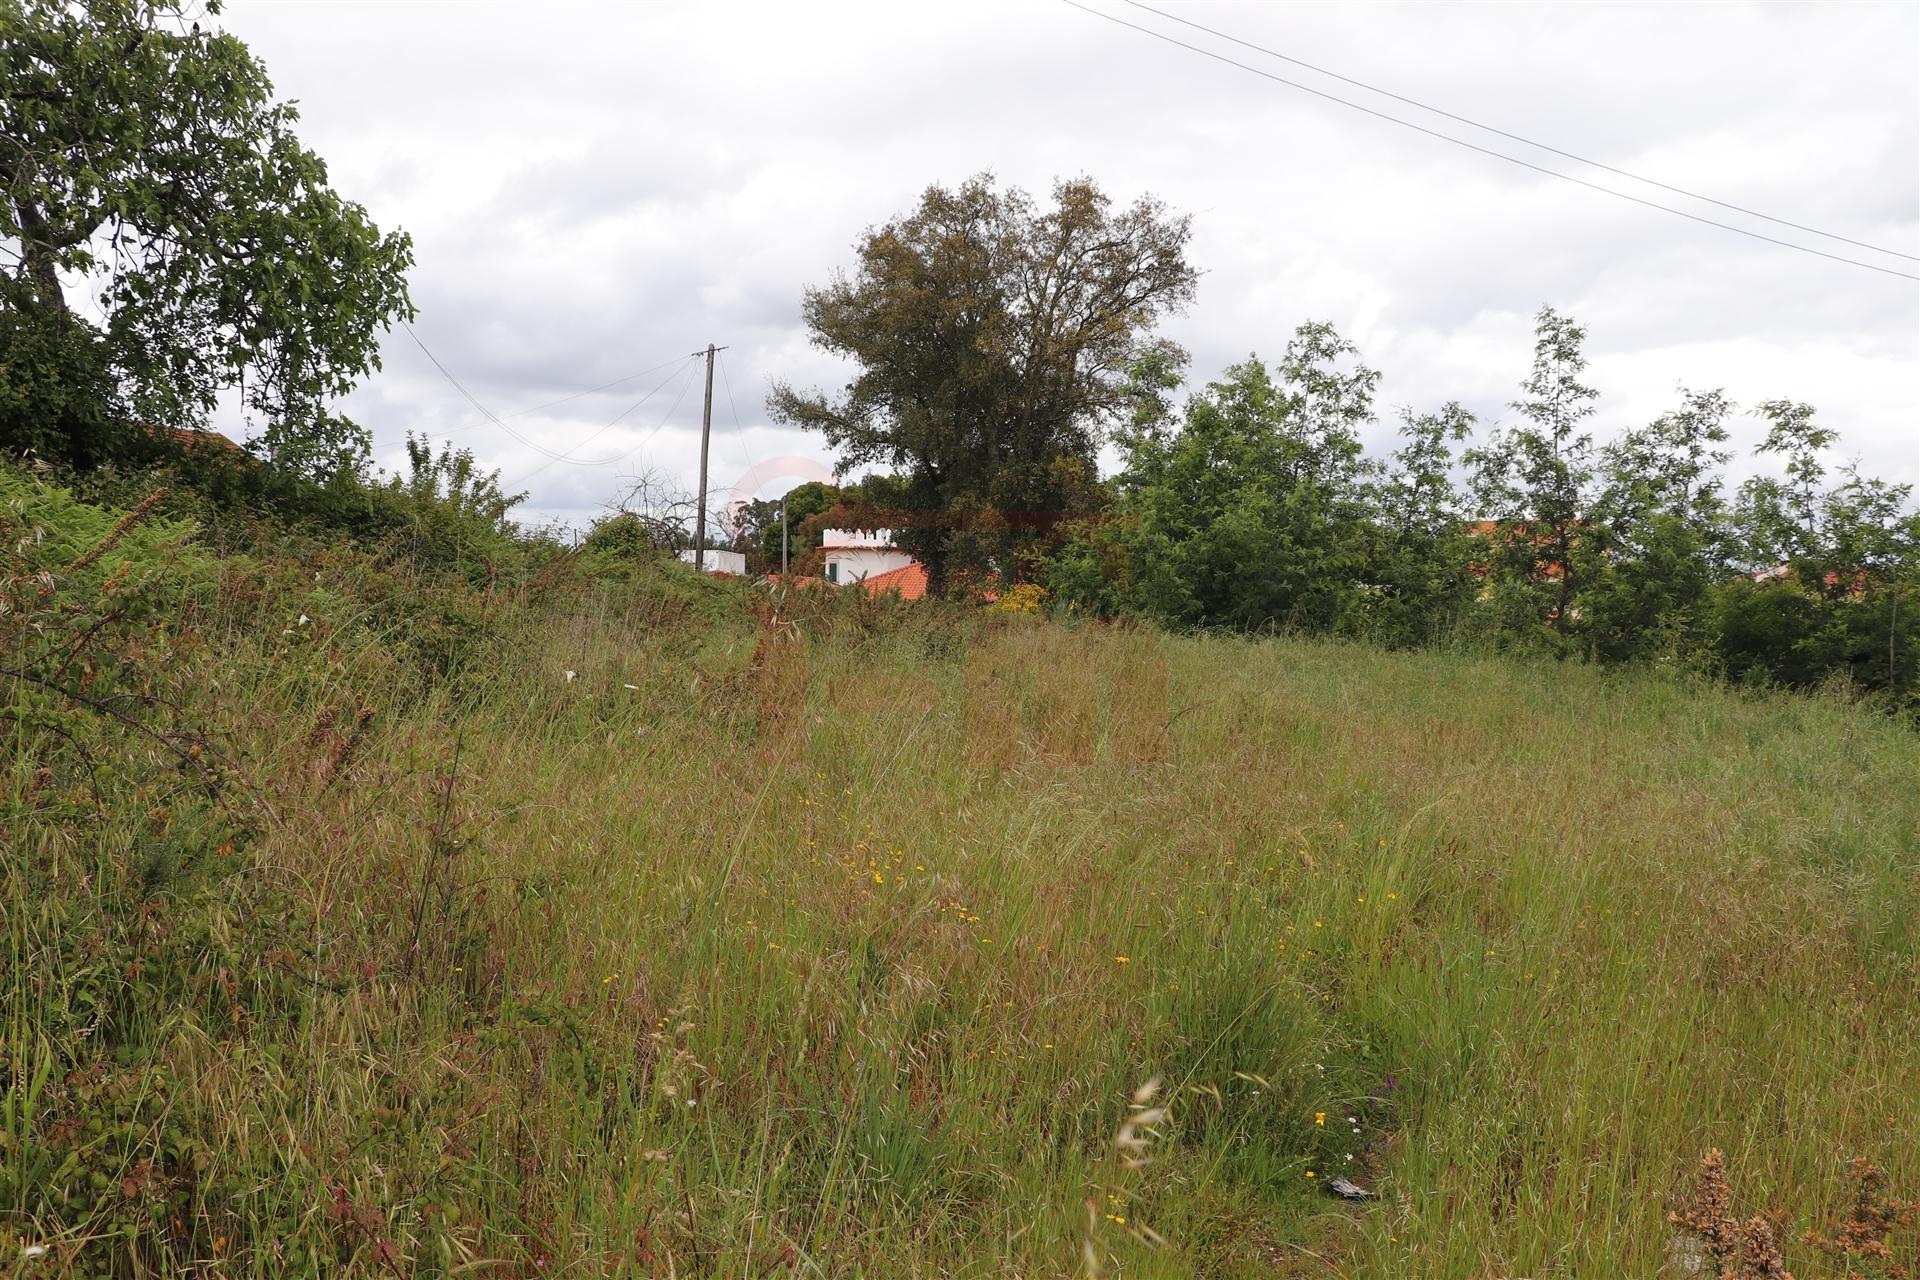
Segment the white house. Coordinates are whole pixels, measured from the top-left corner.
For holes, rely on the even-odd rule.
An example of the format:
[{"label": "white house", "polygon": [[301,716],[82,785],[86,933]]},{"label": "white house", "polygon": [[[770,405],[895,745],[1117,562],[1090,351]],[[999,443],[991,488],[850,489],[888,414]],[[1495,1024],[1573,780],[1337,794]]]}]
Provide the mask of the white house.
[{"label": "white house", "polygon": [[825,575],[829,581],[843,585],[857,582],[907,567],[914,562],[907,553],[893,546],[890,530],[865,531],[829,528],[822,531],[822,547],[825,554]]},{"label": "white house", "polygon": [[[707,549],[704,555],[704,571],[711,573],[723,573],[741,576],[746,575],[746,563],[744,553],[727,550]],[[691,566],[695,561],[696,551],[689,549],[678,552],[678,558]]]}]

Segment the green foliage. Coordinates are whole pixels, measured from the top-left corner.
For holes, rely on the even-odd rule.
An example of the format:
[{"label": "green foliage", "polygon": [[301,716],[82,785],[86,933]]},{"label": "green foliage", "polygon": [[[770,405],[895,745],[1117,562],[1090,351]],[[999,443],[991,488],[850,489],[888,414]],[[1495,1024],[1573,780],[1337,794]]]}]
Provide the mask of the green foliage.
[{"label": "green foliage", "polygon": [[1356,361],[1354,348],[1323,323],[1301,328],[1272,372],[1256,357],[1234,367],[1187,403],[1178,431],[1170,430],[1149,391],[1128,442],[1112,529],[1083,536],[1057,556],[1049,583],[1064,601],[1080,609],[1104,610],[1116,598],[1090,580],[1093,567],[1124,547],[1126,582],[1118,597],[1129,609],[1173,623],[1336,630],[1355,625],[1365,607],[1360,587],[1372,538],[1367,515],[1372,468],[1364,461],[1358,430],[1368,419],[1378,374]]},{"label": "green foliage", "polygon": [[136,443],[126,420],[126,410],[104,340],[90,325],[66,316],[21,311],[0,304],[0,446],[10,455],[29,455],[75,468],[94,468],[125,452]]},{"label": "green foliage", "polygon": [[[0,1129],[0,1213],[22,1222],[61,1220],[115,1238],[127,1257],[155,1265],[192,1256],[158,1244],[169,1220],[238,1191],[214,1175],[199,1118],[170,1098],[171,1084],[146,1047],[188,1009],[223,1029],[250,1018],[285,1018],[298,1004],[288,984],[254,962],[275,917],[265,885],[215,889],[248,825],[235,802],[236,785],[218,745],[183,722],[159,672],[202,657],[190,629],[177,624],[212,602],[215,568],[184,526],[153,515],[157,497],[126,512],[103,510],[6,468],[0,471],[0,731],[11,746],[0,791],[0,825],[10,833],[0,878],[10,962],[0,983],[0,1084],[11,1101]],[[62,828],[98,834],[74,845],[37,837]]]},{"label": "green foliage", "polygon": [[1593,504],[1583,542],[1594,552],[1586,557],[1590,573],[1579,599],[1581,631],[1589,652],[1605,660],[1683,660],[1699,650],[1706,633],[1703,611],[1711,587],[1725,578],[1728,532],[1716,469],[1727,461],[1725,420],[1732,407],[1721,392],[1683,392],[1683,406],[1644,428],[1631,429],[1603,451],[1604,488]]},{"label": "green foliage", "polygon": [[1764,451],[1784,457],[1786,478],[1755,477],[1729,503],[1722,490],[1731,403],[1721,390],[1683,390],[1678,408],[1599,447],[1585,427],[1598,393],[1583,383],[1585,330],[1549,307],[1539,313],[1533,366],[1514,405],[1521,418],[1455,457],[1476,424],[1457,403],[1429,415],[1402,411],[1401,444],[1384,467],[1363,456],[1359,432],[1371,421],[1374,375],[1328,326],[1304,325],[1275,372],[1254,361],[1235,366],[1175,414],[1176,367],[1150,356],[1135,361],[1127,389],[1133,417],[1117,436],[1125,457],[1105,516],[1069,522],[1042,575],[1061,610],[1098,616],[1141,615],[1179,626],[1278,627],[1412,646],[1461,641],[1606,662],[1644,662],[1807,688],[1839,679],[1896,709],[1916,704],[1912,617],[1920,533],[1911,487],[1864,477],[1851,465],[1830,479],[1823,458],[1837,440],[1803,403],[1770,401],[1757,410],[1771,424]]},{"label": "green foliage", "polygon": [[1846,628],[1838,611],[1793,581],[1754,582],[1744,581],[1725,585],[1715,593],[1713,627],[1714,651],[1726,676],[1737,681],[1809,687],[1843,664],[1849,647]]},{"label": "green foliage", "polygon": [[[141,729],[8,676],[0,992],[0,1238],[49,1274],[347,1276],[467,1272],[677,1273],[1055,1274],[1086,1252],[1133,1276],[1264,1276],[1291,1245],[1334,1256],[1356,1277],[1470,1274],[1490,1257],[1515,1274],[1653,1274],[1673,1233],[1664,1216],[1701,1147],[1727,1146],[1744,1196],[1775,1206],[1794,1268],[1813,1261],[1796,1233],[1835,1218],[1836,1151],[1866,1151],[1898,1191],[1920,1178],[1910,858],[1912,735],[1846,705],[1480,658],[996,620],[935,605],[864,616],[839,595],[792,615],[778,663],[756,648],[743,585],[700,580],[668,561],[581,554],[479,587],[356,548],[292,541],[215,561],[154,510],[132,521],[10,472],[0,653],[227,763],[216,786]],[[1158,675],[1161,759],[1111,749]],[[971,762],[974,733],[1013,733],[1014,769]],[[1347,1213],[1318,1187],[1339,1173],[1383,1194]],[[766,721],[761,680],[793,691],[788,743]],[[1064,721],[1096,726],[1084,760],[1047,753]],[[1014,673],[1008,701],[974,702],[976,671]],[[1114,1146],[1125,1117],[1147,1114],[1146,1149]]]},{"label": "green foliage", "polygon": [[594,522],[582,544],[583,552],[611,560],[640,560],[653,558],[663,550],[655,538],[654,532],[637,514],[630,512],[617,512]]},{"label": "green foliage", "polygon": [[1811,688],[1839,678],[1851,687],[1872,693],[1893,710],[1920,711],[1920,648],[1913,637],[1914,621],[1909,615],[1920,596],[1920,576],[1910,566],[1899,576],[1875,579],[1861,590],[1844,594],[1810,590],[1791,578],[1761,582],[1739,579],[1717,586],[1710,595],[1710,648],[1704,657],[1729,678],[1743,682]]},{"label": "green foliage", "polygon": [[[1676,678],[1298,640],[1170,636],[1142,627],[1064,626],[822,591],[757,597],[650,553],[509,557],[495,579],[418,566],[409,548],[274,532],[218,558],[156,503],[103,509],[18,470],[0,470],[0,825],[0,1248],[21,1272],[119,1277],[527,1274],[1060,1274],[1086,1254],[1137,1277],[1270,1276],[1274,1257],[1307,1247],[1356,1276],[1655,1273],[1673,1232],[1664,1217],[1701,1148],[1725,1146],[1745,1197],[1773,1206],[1795,1270],[1820,1275],[1797,1233],[1834,1220],[1841,1150],[1882,1162],[1888,1195],[1920,1180],[1920,935],[1909,837],[1920,739],[1843,701],[1754,694]],[[417,497],[491,511],[480,477],[421,449]],[[1382,1194],[1349,1212],[1318,1188],[1338,1173]],[[1402,451],[1434,460],[1453,429],[1438,415]],[[1792,584],[1744,584],[1831,610],[1846,604]]]},{"label": "green foliage", "polygon": [[[82,501],[70,491],[6,466],[0,466],[0,538],[11,551],[7,569],[11,589],[24,590],[27,581],[41,581],[43,591],[60,584],[87,599],[90,613],[112,615],[116,620],[137,622],[181,607],[193,594],[208,587],[213,564],[205,554],[190,545],[192,525],[151,515],[165,494],[152,494],[136,515]],[[56,583],[44,583],[41,575],[55,575]]]},{"label": "green foliage", "polygon": [[1090,180],[1059,182],[1051,209],[1040,209],[1019,189],[1000,190],[984,175],[951,190],[931,186],[913,213],[873,230],[860,241],[856,273],[805,294],[802,313],[817,346],[853,360],[860,371],[838,397],[776,385],[768,406],[777,419],[822,432],[846,471],[874,462],[893,468],[902,482],[901,501],[910,516],[897,540],[927,565],[936,589],[953,573],[1006,571],[1048,540],[1049,524],[1063,513],[1084,513],[1096,493],[1094,459],[1104,429],[1122,420],[1131,404],[1129,370],[1154,343],[1148,336],[1156,320],[1190,302],[1198,275],[1184,258],[1190,223],[1146,198],[1119,212]]},{"label": "green foliage", "polygon": [[1826,473],[1820,455],[1837,441],[1837,434],[1814,423],[1815,408],[1808,404],[1777,400],[1761,404],[1756,411],[1769,422],[1769,431],[1759,451],[1783,456],[1787,477],[1784,482],[1767,477],[1757,478],[1742,489],[1742,506],[1750,547],[1769,561],[1804,562],[1819,558],[1820,483]]},{"label": "green foliage", "polygon": [[318,547],[347,543],[401,563],[416,577],[486,583],[560,551],[548,533],[519,529],[510,516],[525,495],[502,493],[496,473],[482,473],[468,450],[434,449],[425,441],[409,437],[407,471],[383,477],[341,468],[318,480],[280,467],[212,438],[186,446],[158,440],[144,453],[89,470],[64,473],[65,480],[90,503],[128,505],[163,487],[159,512],[196,524],[202,542],[228,553],[257,553],[281,550],[295,543]]},{"label": "green foliage", "polygon": [[[844,500],[845,495],[839,487],[810,480],[794,487],[784,497],[786,528],[786,563],[790,568],[809,552],[821,546],[819,526],[807,526],[808,519],[830,510]],[[759,530],[757,545],[761,565],[765,571],[777,571],[783,562],[781,513],[784,500],[776,499],[763,503],[756,503],[753,523]]]},{"label": "green foliage", "polygon": [[1151,611],[1182,621],[1214,621],[1247,627],[1275,623],[1324,629],[1338,625],[1353,607],[1349,592],[1363,547],[1350,478],[1338,470],[1357,445],[1341,422],[1330,454],[1286,384],[1277,384],[1256,359],[1235,367],[1189,404],[1183,428],[1164,457],[1143,456],[1133,466],[1141,481],[1143,532],[1163,538],[1174,559],[1168,577],[1183,584],[1179,596],[1148,601]]},{"label": "green foliage", "polygon": [[1392,466],[1379,493],[1379,515],[1375,528],[1375,562],[1370,573],[1376,588],[1370,595],[1365,634],[1393,646],[1438,643],[1454,635],[1479,586],[1471,570],[1477,541],[1467,535],[1468,522],[1452,483],[1453,446],[1469,437],[1475,418],[1456,403],[1448,403],[1439,413],[1418,415],[1402,410],[1401,447],[1394,452]]},{"label": "green foliage", "polygon": [[[111,453],[114,442],[105,432],[122,407],[103,385],[106,371],[137,417],[168,424],[203,422],[222,390],[239,386],[248,409],[265,423],[264,448],[285,470],[315,477],[364,463],[365,434],[325,407],[376,365],[379,330],[412,312],[404,280],[412,249],[406,235],[380,233],[361,207],[331,190],[324,163],[294,137],[295,108],[275,100],[265,70],[238,39],[146,0],[109,0],[77,7],[54,0],[5,0],[0,5],[0,62],[9,88],[0,101],[0,241],[15,257],[16,269],[0,280],[0,314],[60,358],[9,359],[6,374],[33,415],[8,410],[1,421],[10,449],[31,447],[83,466]],[[59,273],[86,275],[107,317],[98,330],[69,307]]]},{"label": "green foliage", "polygon": [[1523,398],[1510,405],[1524,421],[1496,431],[1484,445],[1467,452],[1465,460],[1474,469],[1472,494],[1480,514],[1496,523],[1486,539],[1487,582],[1498,612],[1508,627],[1519,627],[1534,619],[1558,637],[1574,626],[1574,600],[1584,585],[1594,547],[1588,512],[1596,458],[1592,438],[1580,425],[1593,414],[1597,392],[1579,381],[1586,367],[1583,328],[1546,306],[1537,315],[1533,367],[1522,387]]},{"label": "green foliage", "polygon": [[783,502],[786,525],[786,561],[789,571],[821,546],[823,529],[828,526],[824,519],[816,519],[846,504],[861,502],[863,485],[838,486],[809,480],[792,488],[783,498],[749,500],[730,513],[733,532],[732,548],[745,554],[749,573],[775,573],[781,570]]},{"label": "green foliage", "polygon": [[408,556],[429,572],[480,569],[489,578],[497,574],[503,560],[516,552],[519,537],[508,513],[526,498],[524,493],[509,495],[499,489],[499,472],[480,473],[470,450],[445,445],[437,455],[428,441],[407,436],[409,474],[390,477],[383,488],[399,510]]}]

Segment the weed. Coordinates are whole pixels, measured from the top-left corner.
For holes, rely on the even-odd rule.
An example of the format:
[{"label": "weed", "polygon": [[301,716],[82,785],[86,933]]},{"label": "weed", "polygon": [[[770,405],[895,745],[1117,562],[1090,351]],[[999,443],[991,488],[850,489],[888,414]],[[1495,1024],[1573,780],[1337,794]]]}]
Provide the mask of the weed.
[{"label": "weed", "polygon": [[[219,557],[158,505],[136,521],[0,471],[0,1251],[0,1267],[97,1276],[537,1275],[1008,1276],[1099,1269],[1135,1277],[1654,1275],[1674,1234],[1659,1198],[1710,1141],[1725,1149],[1718,1184],[1679,1212],[1720,1268],[1891,1276],[1912,1264],[1915,1224],[1892,1190],[1920,1184],[1919,738],[1858,706],[1460,654],[1388,654],[1354,645],[1153,634],[839,595],[750,603],[749,588],[595,550],[486,573],[430,574],[404,555],[262,537]],[[1834,1207],[1832,1151],[1872,1152],[1885,1166]],[[1350,1170],[1378,1197],[1349,1204],[1320,1187]]]}]

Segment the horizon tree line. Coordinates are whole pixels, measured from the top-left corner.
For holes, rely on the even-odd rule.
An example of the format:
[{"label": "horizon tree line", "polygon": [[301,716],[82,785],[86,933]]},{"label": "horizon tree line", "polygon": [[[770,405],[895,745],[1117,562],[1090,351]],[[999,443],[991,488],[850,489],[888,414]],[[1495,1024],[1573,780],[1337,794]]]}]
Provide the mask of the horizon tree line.
[{"label": "horizon tree line", "polygon": [[[856,270],[804,295],[802,312],[817,345],[853,359],[858,371],[838,395],[777,385],[768,403],[775,419],[822,432],[845,472],[878,463],[892,470],[838,516],[903,526],[900,544],[926,563],[937,592],[990,580],[1042,582],[1061,611],[1171,625],[1356,636],[1399,647],[1465,641],[1606,661],[1651,661],[1803,686],[1839,675],[1913,703],[1917,658],[1901,613],[1920,590],[1920,525],[1912,488],[1827,463],[1839,436],[1805,403],[1773,398],[1753,407],[1769,428],[1758,452],[1783,468],[1727,489],[1728,423],[1737,408],[1723,389],[1682,388],[1670,411],[1603,441],[1591,429],[1600,392],[1586,382],[1585,328],[1549,305],[1537,312],[1532,360],[1507,422],[1484,425],[1458,403],[1402,415],[1395,449],[1370,457],[1363,442],[1381,377],[1329,323],[1302,323],[1271,368],[1256,354],[1174,405],[1189,356],[1153,329],[1191,303],[1198,274],[1185,258],[1192,224],[1149,197],[1117,211],[1089,178],[1056,183],[1051,209],[983,174],[952,190],[930,186],[915,210],[862,236]],[[1108,440],[1120,449],[1119,472],[1100,479],[1095,455]]]}]

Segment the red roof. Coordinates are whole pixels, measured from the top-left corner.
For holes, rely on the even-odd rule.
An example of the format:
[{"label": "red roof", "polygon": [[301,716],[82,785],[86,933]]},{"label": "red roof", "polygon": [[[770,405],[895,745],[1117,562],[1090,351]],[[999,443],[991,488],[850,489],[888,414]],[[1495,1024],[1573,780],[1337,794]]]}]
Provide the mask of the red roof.
[{"label": "red roof", "polygon": [[143,424],[154,436],[184,449],[209,448],[234,452],[243,452],[242,447],[219,432],[154,424]]},{"label": "red roof", "polygon": [[925,567],[917,561],[897,569],[863,579],[862,583],[870,594],[896,592],[902,600],[915,600],[923,598],[927,593],[928,577]]}]

